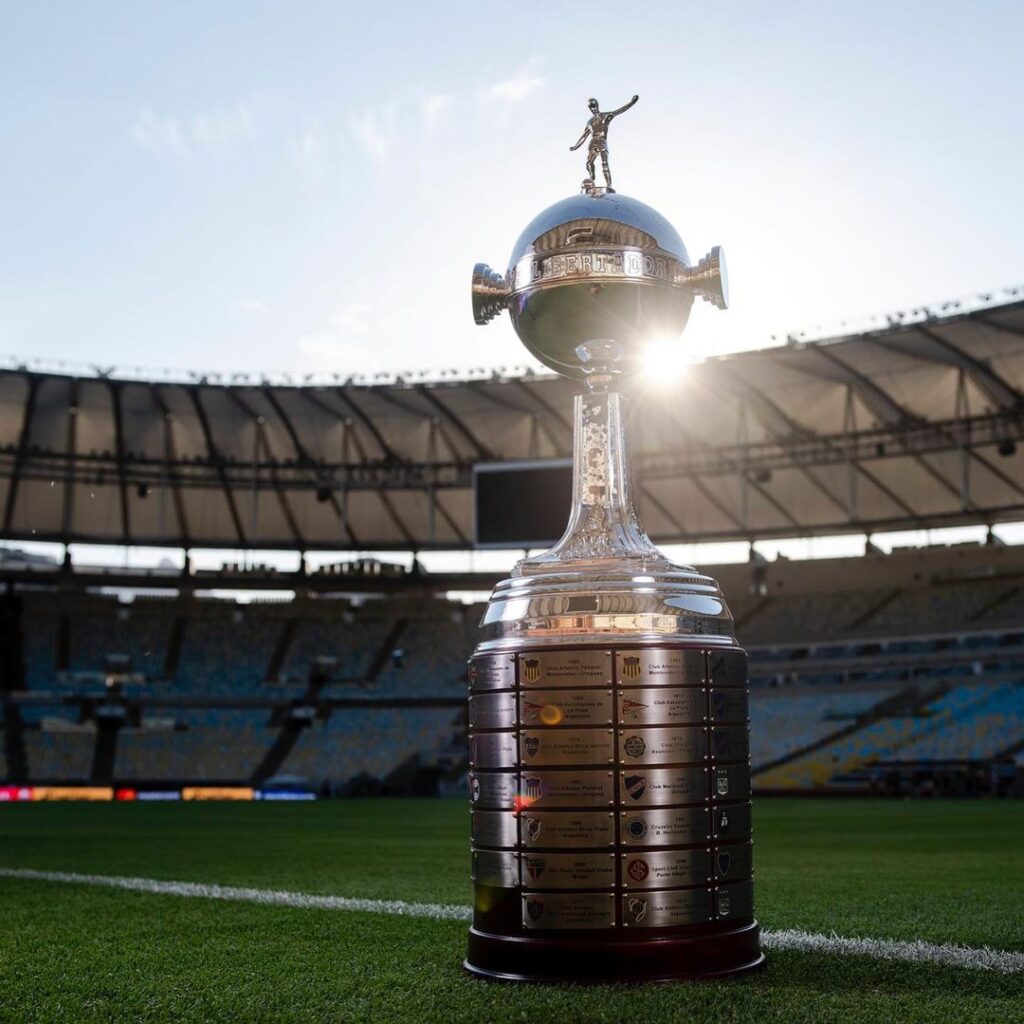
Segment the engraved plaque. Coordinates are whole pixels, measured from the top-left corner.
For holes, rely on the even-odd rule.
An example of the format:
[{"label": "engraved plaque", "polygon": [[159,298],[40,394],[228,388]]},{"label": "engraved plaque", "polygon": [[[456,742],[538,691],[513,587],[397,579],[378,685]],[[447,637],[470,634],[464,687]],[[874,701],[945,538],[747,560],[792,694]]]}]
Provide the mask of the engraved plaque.
[{"label": "engraved plaque", "polygon": [[497,655],[473,658],[469,664],[469,689],[474,692],[502,689],[512,689],[515,683],[515,663],[513,655]]},{"label": "engraved plaque", "polygon": [[751,882],[744,882],[736,884],[718,887],[715,892],[714,900],[717,918],[744,918],[753,916],[753,886]]},{"label": "engraved plaque", "polygon": [[515,798],[517,790],[517,778],[513,773],[471,772],[469,778],[469,784],[471,801],[474,807],[511,810],[515,808]]},{"label": "engraved plaque", "polygon": [[620,732],[619,755],[620,764],[656,765],[704,760],[707,752],[706,731],[701,728],[662,728],[630,730],[624,727]]},{"label": "engraved plaque", "polygon": [[709,654],[709,672],[712,687],[745,687],[747,683],[747,662],[745,653],[738,651],[731,651],[711,650]]},{"label": "engraved plaque", "polygon": [[715,766],[711,768],[711,794],[714,799],[746,799],[750,797],[750,772],[747,764],[728,766]]},{"label": "engraved plaque", "polygon": [[629,810],[621,812],[620,833],[621,844],[629,846],[656,846],[706,843],[710,837],[709,811],[703,807],[672,809]]},{"label": "engraved plaque", "polygon": [[611,805],[613,801],[613,772],[601,770],[581,771],[530,771],[524,770],[521,775],[519,796],[524,806],[540,808],[579,806]]},{"label": "engraved plaque", "polygon": [[597,811],[534,811],[532,808],[519,814],[521,842],[524,847],[595,847],[610,846],[614,844],[614,816],[611,812]]},{"label": "engraved plaque", "polygon": [[689,724],[701,725],[707,717],[706,693],[702,688],[660,687],[647,689],[622,689],[619,694],[619,720],[621,724],[658,725]]},{"label": "engraved plaque", "polygon": [[542,766],[561,765],[579,765],[609,763],[613,762],[613,733],[611,729],[595,730],[551,730],[524,731],[521,740],[521,764]]},{"label": "engraved plaque", "polygon": [[615,925],[614,898],[613,894],[591,893],[563,894],[537,893],[525,893],[523,897],[523,927],[530,929],[580,929],[611,928]]},{"label": "engraved plaque", "polygon": [[610,690],[604,691],[591,689],[581,690],[530,691],[521,694],[519,699],[521,720],[524,726],[577,726],[597,725],[606,726],[612,723],[612,694]]},{"label": "engraved plaque", "polygon": [[743,804],[715,806],[712,811],[712,827],[716,839],[727,840],[748,838],[751,833],[751,807],[750,802]]},{"label": "engraved plaque", "polygon": [[650,889],[688,887],[710,882],[710,855],[706,849],[690,849],[692,850],[642,851],[621,855],[621,884],[624,889]]},{"label": "engraved plaque", "polygon": [[547,687],[612,686],[612,671],[611,652],[599,649],[581,649],[570,651],[522,653],[519,658],[519,673],[520,685],[524,688]]},{"label": "engraved plaque", "polygon": [[704,681],[704,652],[692,649],[636,649],[619,651],[616,655],[619,681],[622,686],[639,685],[701,686]]},{"label": "engraved plaque", "polygon": [[516,724],[516,707],[515,694],[511,692],[500,692],[469,697],[469,729],[501,729],[514,728]]},{"label": "engraved plaque", "polygon": [[743,844],[718,847],[714,855],[714,867],[716,879],[725,881],[750,877],[752,870],[752,844],[748,842]]},{"label": "engraved plaque", "polygon": [[622,919],[624,927],[674,927],[709,921],[710,917],[711,893],[706,887],[684,890],[634,893],[622,897]]},{"label": "engraved plaque", "polygon": [[748,701],[748,691],[744,688],[711,689],[709,701],[711,720],[716,721],[723,721],[746,722],[749,716]]},{"label": "engraved plaque", "polygon": [[472,811],[471,816],[471,831],[473,844],[488,847],[515,847],[517,843],[516,815],[511,812],[487,811]]},{"label": "engraved plaque", "polygon": [[711,732],[711,756],[718,760],[726,760],[747,761],[749,757],[749,729],[744,726],[712,727]]},{"label": "engraved plaque", "polygon": [[638,765],[633,769],[620,772],[620,799],[623,805],[640,807],[691,803],[706,800],[708,774],[705,768],[684,768],[678,769],[648,768]]},{"label": "engraved plaque", "polygon": [[490,734],[477,734],[470,737],[470,765],[480,768],[510,768],[515,766],[519,752],[515,733],[492,733]]},{"label": "engraved plaque", "polygon": [[513,853],[474,850],[472,854],[472,880],[477,884],[500,888],[517,888],[519,883],[518,856]]},{"label": "engraved plaque", "polygon": [[615,883],[615,866],[613,854],[586,853],[524,853],[520,859],[520,867],[523,886],[533,889],[611,888]]}]

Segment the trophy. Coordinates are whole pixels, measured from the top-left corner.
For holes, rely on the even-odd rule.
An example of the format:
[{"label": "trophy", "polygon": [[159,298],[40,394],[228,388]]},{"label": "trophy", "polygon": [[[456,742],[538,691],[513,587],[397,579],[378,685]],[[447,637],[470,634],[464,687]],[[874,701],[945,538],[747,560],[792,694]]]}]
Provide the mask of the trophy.
[{"label": "trophy", "polygon": [[[505,275],[478,263],[471,283],[474,319],[483,325],[507,308],[520,340],[544,365],[583,384],[574,402],[573,503],[564,535],[551,551],[521,560],[490,597],[469,667],[470,780],[474,913],[465,968],[482,977],[531,981],[631,981],[703,978],[741,973],[764,962],[753,912],[748,697],[745,655],[735,640],[731,615],[715,580],[669,561],[645,535],[631,498],[624,399],[615,386],[637,370],[645,343],[680,335],[697,295],[724,309],[728,303],[724,258],[717,247],[693,266],[677,231],[655,210],[610,188],[607,127],[620,110],[605,112],[591,99],[591,117],[575,149],[590,139],[583,190],[539,213],[516,242]],[[605,185],[593,179],[600,158]]]}]

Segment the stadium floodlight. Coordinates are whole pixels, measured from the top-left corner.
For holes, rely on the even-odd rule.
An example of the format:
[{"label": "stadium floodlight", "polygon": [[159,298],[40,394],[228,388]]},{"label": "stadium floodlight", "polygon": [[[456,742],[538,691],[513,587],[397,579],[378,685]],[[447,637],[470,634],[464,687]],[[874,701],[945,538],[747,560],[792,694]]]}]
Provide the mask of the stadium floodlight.
[{"label": "stadium floodlight", "polygon": [[[479,975],[514,980],[642,981],[718,976],[750,970],[764,961],[752,905],[747,659],[735,640],[733,622],[717,582],[689,567],[676,566],[657,550],[640,524],[630,493],[624,405],[616,383],[641,375],[652,338],[677,343],[697,296],[722,309],[728,302],[724,257],[717,247],[694,267],[673,225],[654,209],[611,189],[606,133],[613,118],[637,102],[633,100],[609,113],[590,100],[591,116],[577,146],[590,139],[583,191],[541,212],[521,234],[504,275],[478,263],[472,275],[473,319],[483,325],[507,309],[520,340],[543,364],[587,386],[575,399],[572,506],[564,537],[548,552],[523,559],[491,595],[469,670],[470,783],[475,901],[466,968]],[[603,187],[592,179],[598,157],[605,172]]]}]

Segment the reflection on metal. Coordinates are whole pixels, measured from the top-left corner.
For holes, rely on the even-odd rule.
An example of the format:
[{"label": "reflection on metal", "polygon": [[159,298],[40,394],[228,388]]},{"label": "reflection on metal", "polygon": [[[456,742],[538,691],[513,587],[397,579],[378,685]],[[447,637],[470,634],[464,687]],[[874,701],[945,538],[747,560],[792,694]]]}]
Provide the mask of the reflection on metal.
[{"label": "reflection on metal", "polygon": [[513,655],[506,654],[489,657],[478,657],[471,659],[469,667],[469,684],[471,691],[482,691],[512,688],[515,684],[515,660]]},{"label": "reflection on metal", "polygon": [[615,921],[614,898],[612,894],[583,893],[579,894],[560,894],[527,892],[522,895],[522,925],[528,929],[589,929],[614,927]]},{"label": "reflection on metal", "polygon": [[710,891],[705,888],[684,890],[635,893],[622,897],[622,918],[624,927],[649,928],[676,927],[708,921],[710,917]]},{"label": "reflection on metal", "polygon": [[507,812],[474,810],[471,815],[471,832],[473,844],[477,846],[514,848],[517,844],[517,825],[515,813]]},{"label": "reflection on metal", "polygon": [[711,879],[710,855],[707,849],[690,849],[665,851],[638,851],[620,855],[622,885],[623,889],[660,889],[690,887],[708,883]]},{"label": "reflection on metal", "polygon": [[492,851],[472,851],[472,878],[475,884],[500,888],[516,888],[519,883],[518,854]]},{"label": "reflection on metal", "polygon": [[516,726],[516,703],[515,694],[511,692],[499,692],[490,694],[472,695],[469,699],[469,728],[474,729],[510,729]]},{"label": "reflection on metal", "polygon": [[524,887],[532,889],[594,889],[611,888],[615,882],[615,858],[613,853],[549,853],[533,852],[523,854],[520,859],[521,880]]},{"label": "reflection on metal", "polygon": [[577,649],[568,651],[540,652],[529,652],[519,656],[519,681],[522,688],[601,686],[606,687],[612,685],[612,660],[610,651],[600,650]]},{"label": "reflection on metal", "polygon": [[588,811],[536,811],[532,807],[520,813],[520,836],[523,847],[540,848],[559,848],[566,847],[589,848],[611,847],[614,843],[614,814],[610,812]]},{"label": "reflection on metal", "polygon": [[549,730],[522,731],[520,747],[520,763],[525,766],[581,766],[611,764],[614,758],[614,734],[612,729],[584,729],[567,731],[548,729]]},{"label": "reflection on metal", "polygon": [[515,810],[515,800],[517,793],[517,778],[512,772],[491,772],[478,770],[470,773],[469,778],[470,797],[474,808],[502,810]]},{"label": "reflection on metal", "polygon": [[710,839],[710,827],[709,810],[700,807],[669,809],[631,809],[620,813],[620,841],[627,846],[659,846],[704,843]]},{"label": "reflection on metal", "polygon": [[530,691],[520,694],[520,715],[523,726],[546,726],[567,728],[583,726],[606,726],[612,724],[612,690],[574,690]]},{"label": "reflection on metal", "polygon": [[519,793],[521,802],[524,806],[537,809],[557,807],[592,807],[609,806],[614,802],[613,783],[613,772],[600,770],[584,771],[577,770],[537,771],[524,768],[522,772]]},{"label": "reflection on metal", "polygon": [[514,733],[497,733],[493,734],[477,734],[470,737],[470,765],[477,768],[511,768],[515,766],[518,756],[518,744]]}]

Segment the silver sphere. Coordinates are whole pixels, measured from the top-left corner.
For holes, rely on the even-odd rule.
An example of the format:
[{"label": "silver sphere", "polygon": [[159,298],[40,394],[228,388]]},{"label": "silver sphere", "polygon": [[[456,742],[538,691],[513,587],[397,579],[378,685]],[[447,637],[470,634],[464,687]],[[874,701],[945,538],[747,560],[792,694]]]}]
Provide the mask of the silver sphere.
[{"label": "silver sphere", "polygon": [[696,294],[724,309],[727,302],[724,259],[718,248],[693,268],[680,236],[664,216],[642,202],[586,182],[584,192],[554,204],[532,220],[515,243],[505,277],[479,263],[473,274],[473,305],[475,322],[485,324],[507,306],[518,336],[533,355],[550,368],[568,377],[583,378],[584,370],[577,349],[584,342],[611,337],[623,347],[622,370],[634,369],[648,341],[680,336],[687,323]]}]

